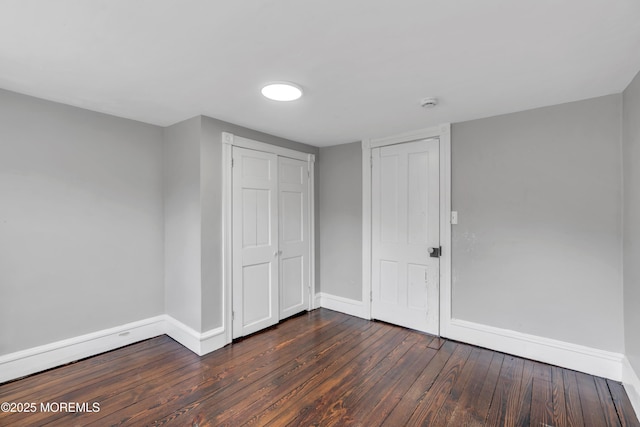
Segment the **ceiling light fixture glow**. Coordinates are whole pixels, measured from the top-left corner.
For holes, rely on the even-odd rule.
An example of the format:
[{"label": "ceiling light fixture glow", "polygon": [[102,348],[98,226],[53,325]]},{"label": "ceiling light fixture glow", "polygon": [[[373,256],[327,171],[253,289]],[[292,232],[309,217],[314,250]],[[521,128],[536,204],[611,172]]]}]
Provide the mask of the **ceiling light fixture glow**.
[{"label": "ceiling light fixture glow", "polygon": [[301,87],[295,84],[287,82],[274,82],[268,84],[263,87],[261,91],[262,95],[269,99],[277,101],[291,101],[299,99],[302,95],[303,92]]}]

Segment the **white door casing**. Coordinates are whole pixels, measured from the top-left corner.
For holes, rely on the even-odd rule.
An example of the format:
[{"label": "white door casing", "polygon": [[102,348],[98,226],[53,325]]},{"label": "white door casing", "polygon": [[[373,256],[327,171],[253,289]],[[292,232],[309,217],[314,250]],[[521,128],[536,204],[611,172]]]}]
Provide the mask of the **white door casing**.
[{"label": "white door casing", "polygon": [[435,138],[372,148],[371,203],[371,279],[372,292],[371,313],[373,318],[433,334],[439,334],[439,295],[440,259],[429,255],[429,247],[440,248],[440,164],[439,140]]},{"label": "white door casing", "polygon": [[275,154],[241,148],[233,146],[233,198],[232,202],[233,234],[233,338],[247,335],[272,325],[279,321],[278,303],[279,299],[279,258],[277,210],[278,160]]},{"label": "white door casing", "polygon": [[308,163],[301,160],[284,157],[278,157],[278,167],[279,241],[280,302],[279,300],[280,320],[300,312],[309,309],[309,268],[310,264],[309,243],[309,201],[308,188],[309,172]]}]

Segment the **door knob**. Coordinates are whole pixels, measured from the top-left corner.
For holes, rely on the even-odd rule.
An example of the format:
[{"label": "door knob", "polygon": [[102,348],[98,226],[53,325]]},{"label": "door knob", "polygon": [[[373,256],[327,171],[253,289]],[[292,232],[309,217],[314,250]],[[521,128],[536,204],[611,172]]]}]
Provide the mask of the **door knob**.
[{"label": "door knob", "polygon": [[439,258],[441,254],[441,247],[429,247],[428,250],[429,256],[435,258]]}]

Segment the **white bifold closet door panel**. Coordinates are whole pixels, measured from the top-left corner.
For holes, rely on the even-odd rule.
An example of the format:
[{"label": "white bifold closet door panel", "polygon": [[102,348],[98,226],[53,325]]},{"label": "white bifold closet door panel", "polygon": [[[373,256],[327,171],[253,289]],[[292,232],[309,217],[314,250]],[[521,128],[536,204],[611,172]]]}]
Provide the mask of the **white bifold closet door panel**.
[{"label": "white bifold closet door panel", "polygon": [[233,231],[233,338],[244,336],[275,324],[279,321],[279,259],[277,210],[278,206],[278,160],[275,154],[233,147]]},{"label": "white bifold closet door panel", "polygon": [[373,161],[372,168],[372,316],[377,319],[433,334],[439,334],[439,258],[429,256],[429,247],[439,248],[439,140],[431,139],[376,148],[372,150]]},{"label": "white bifold closet door panel", "polygon": [[232,202],[232,268],[233,338],[244,336],[268,327],[287,317],[309,309],[310,227],[308,162],[279,156],[275,154],[237,147],[233,147]]},{"label": "white bifold closet door panel", "polygon": [[279,156],[278,162],[279,176],[278,190],[279,194],[279,227],[280,263],[279,267],[280,275],[280,320],[296,314],[309,308],[309,213],[308,186],[308,163],[303,161]]}]

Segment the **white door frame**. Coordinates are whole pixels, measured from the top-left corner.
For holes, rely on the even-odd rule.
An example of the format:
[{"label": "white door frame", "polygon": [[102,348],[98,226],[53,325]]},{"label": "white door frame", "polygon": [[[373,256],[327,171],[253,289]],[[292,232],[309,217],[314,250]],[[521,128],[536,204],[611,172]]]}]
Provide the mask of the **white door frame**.
[{"label": "white door frame", "polygon": [[362,141],[362,178],[363,192],[362,197],[363,233],[362,278],[363,276],[362,297],[365,311],[371,319],[372,263],[372,225],[371,220],[372,198],[372,155],[371,150],[374,148],[432,138],[438,138],[440,145],[440,241],[442,248],[442,253],[440,259],[440,284],[439,297],[440,301],[439,330],[439,336],[447,336],[451,317],[451,174],[451,141],[450,124],[446,123],[438,126],[396,136],[378,139],[368,139]]},{"label": "white door frame", "polygon": [[308,181],[309,189],[309,243],[310,247],[309,274],[310,291],[309,296],[309,309],[314,308],[315,294],[315,242],[314,173],[315,155],[281,147],[245,138],[226,132],[222,132],[222,190],[223,206],[222,219],[223,289],[223,326],[227,345],[232,341],[232,329],[233,325],[232,316],[232,255],[233,251],[232,240],[232,146],[272,153],[281,156],[307,161],[309,169],[309,177]]}]

